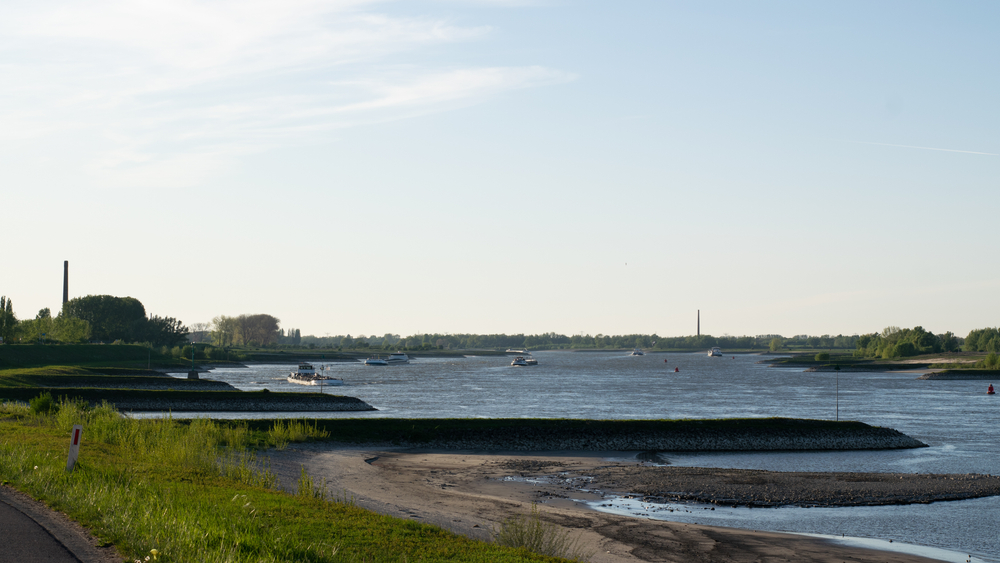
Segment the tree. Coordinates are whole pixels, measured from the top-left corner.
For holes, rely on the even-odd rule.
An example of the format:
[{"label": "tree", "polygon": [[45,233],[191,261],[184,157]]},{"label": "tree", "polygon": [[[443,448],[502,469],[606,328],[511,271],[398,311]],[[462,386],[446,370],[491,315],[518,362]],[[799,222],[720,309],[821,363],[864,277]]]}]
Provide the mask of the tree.
[{"label": "tree", "polygon": [[772,352],[776,352],[784,347],[784,339],[780,337],[772,338],[769,344],[769,350]]},{"label": "tree", "polygon": [[235,318],[235,343],[244,346],[266,346],[277,343],[280,320],[268,314],[255,314],[253,315],[241,315]]},{"label": "tree", "polygon": [[212,322],[213,327],[212,332],[212,341],[214,345],[222,347],[227,347],[235,344],[237,318],[221,315],[214,318]]},{"label": "tree", "polygon": [[0,296],[0,341],[7,343],[12,341],[16,332],[18,322],[16,317],[13,312],[11,300],[4,296]]},{"label": "tree", "polygon": [[144,340],[153,344],[171,346],[178,345],[187,341],[187,337],[189,333],[188,329],[177,319],[170,317],[151,316],[146,322],[145,336]]},{"label": "tree", "polygon": [[129,342],[140,341],[146,328],[146,314],[142,303],[131,297],[118,297],[107,295],[91,295],[72,299],[64,304],[61,316],[81,319],[89,322],[94,340],[107,341],[121,340]]}]

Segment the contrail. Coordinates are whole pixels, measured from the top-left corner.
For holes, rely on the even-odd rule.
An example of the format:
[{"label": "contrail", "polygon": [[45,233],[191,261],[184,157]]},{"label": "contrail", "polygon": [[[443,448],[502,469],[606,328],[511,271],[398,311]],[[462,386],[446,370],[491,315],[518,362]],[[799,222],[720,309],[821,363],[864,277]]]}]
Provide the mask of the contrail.
[{"label": "contrail", "polygon": [[927,150],[962,153],[982,155],[995,156],[1000,156],[1000,154],[974,151],[951,149],[916,146],[894,144],[873,142],[855,141],[849,141],[853,143],[873,145],[920,149]]}]

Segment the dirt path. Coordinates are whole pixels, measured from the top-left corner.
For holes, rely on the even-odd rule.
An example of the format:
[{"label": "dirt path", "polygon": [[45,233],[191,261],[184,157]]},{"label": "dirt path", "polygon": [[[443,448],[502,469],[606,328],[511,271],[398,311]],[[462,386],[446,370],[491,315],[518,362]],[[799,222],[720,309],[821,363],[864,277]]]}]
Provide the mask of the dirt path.
[{"label": "dirt path", "polygon": [[[600,499],[601,493],[582,493],[575,487],[584,483],[584,476],[610,471],[618,477],[650,468],[637,461],[608,461],[607,456],[622,456],[622,451],[603,455],[591,452],[498,453],[355,449],[320,445],[294,447],[271,454],[271,466],[286,489],[293,489],[303,466],[317,483],[324,478],[331,494],[352,496],[358,505],[382,513],[431,523],[470,537],[488,540],[491,527],[511,516],[527,514],[535,501],[543,518],[573,531],[596,563],[648,561],[653,562],[821,562],[919,563],[933,560],[911,555],[847,547],[804,536],[648,520],[591,511],[582,501]],[[556,475],[536,482],[531,477]]]}]

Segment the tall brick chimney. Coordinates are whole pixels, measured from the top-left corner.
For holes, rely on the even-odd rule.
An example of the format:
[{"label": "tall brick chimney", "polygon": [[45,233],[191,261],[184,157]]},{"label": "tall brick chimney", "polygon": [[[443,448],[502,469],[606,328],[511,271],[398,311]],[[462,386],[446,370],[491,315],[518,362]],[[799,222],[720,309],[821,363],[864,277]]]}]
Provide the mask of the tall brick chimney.
[{"label": "tall brick chimney", "polygon": [[64,306],[68,301],[68,290],[69,268],[69,264],[68,260],[64,262],[64,274],[63,293],[63,297],[62,302]]}]

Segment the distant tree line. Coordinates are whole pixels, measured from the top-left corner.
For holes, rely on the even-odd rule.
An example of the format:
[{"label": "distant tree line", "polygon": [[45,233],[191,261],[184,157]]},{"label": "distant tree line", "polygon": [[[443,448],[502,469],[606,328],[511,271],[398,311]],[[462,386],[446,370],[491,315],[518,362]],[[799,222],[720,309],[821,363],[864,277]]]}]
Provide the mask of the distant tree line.
[{"label": "distant tree line", "polygon": [[773,349],[816,348],[853,350],[857,336],[808,336],[804,335],[785,338],[777,335],[747,336],[725,336],[698,335],[675,337],[661,337],[655,334],[603,335],[564,335],[553,332],[533,335],[520,334],[419,334],[403,337],[397,334],[366,335],[303,336],[299,330],[285,332],[279,330],[273,347],[293,347],[350,350],[421,350],[444,349],[460,350],[547,349],[627,349],[637,347],[650,350],[700,350],[718,346],[728,349],[759,350]]},{"label": "distant tree line", "polygon": [[919,326],[909,329],[904,329],[894,326],[888,326],[880,333],[865,334],[858,337],[854,355],[858,357],[887,359],[912,356],[923,354],[959,351],[962,345],[962,340],[949,331],[939,335],[935,335]]}]

